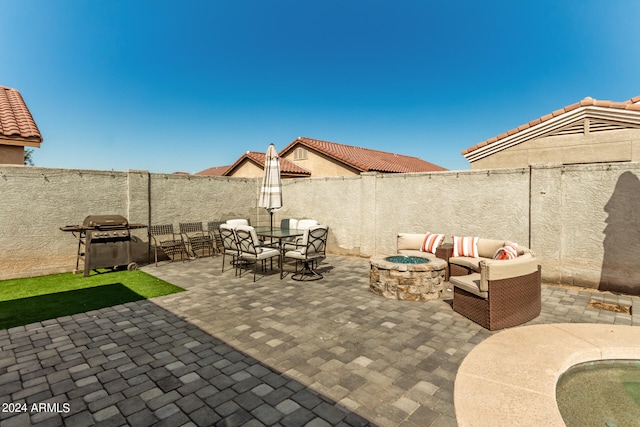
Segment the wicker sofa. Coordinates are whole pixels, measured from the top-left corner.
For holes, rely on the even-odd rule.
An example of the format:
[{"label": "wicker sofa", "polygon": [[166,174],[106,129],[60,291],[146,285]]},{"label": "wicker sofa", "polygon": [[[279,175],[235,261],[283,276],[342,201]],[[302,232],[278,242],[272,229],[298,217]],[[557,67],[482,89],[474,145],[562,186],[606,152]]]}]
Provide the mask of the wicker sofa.
[{"label": "wicker sofa", "polygon": [[509,241],[478,238],[477,251],[478,257],[460,256],[453,256],[453,244],[445,242],[436,249],[434,254],[420,250],[426,236],[425,234],[400,233],[397,239],[397,251],[401,254],[425,257],[431,259],[437,257],[448,261],[448,269],[446,278],[454,288],[453,310],[490,330],[502,329],[524,323],[537,317],[541,310],[541,267],[533,252],[525,247],[518,247],[516,259],[494,260],[494,256],[499,249],[507,245],[512,245]]}]

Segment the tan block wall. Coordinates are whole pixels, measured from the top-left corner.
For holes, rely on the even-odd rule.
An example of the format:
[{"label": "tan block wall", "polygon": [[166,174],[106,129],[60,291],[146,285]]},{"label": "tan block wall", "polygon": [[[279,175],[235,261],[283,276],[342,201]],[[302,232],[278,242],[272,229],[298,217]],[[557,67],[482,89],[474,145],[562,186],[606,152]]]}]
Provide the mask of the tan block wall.
[{"label": "tan block wall", "polygon": [[[640,239],[640,162],[596,165],[538,166],[530,168],[388,175],[369,173],[353,177],[304,178],[284,180],[283,185],[284,207],[274,215],[276,225],[283,218],[314,218],[330,227],[328,249],[329,253],[367,257],[396,251],[396,237],[399,232],[445,232],[448,241],[453,234],[512,240],[531,248],[540,257],[544,281],[608,289],[640,294],[640,274],[636,268]],[[127,216],[131,222],[172,223],[177,228],[179,222],[220,220],[238,217],[247,218],[255,225],[268,225],[270,216],[257,203],[261,178],[237,178],[155,174],[144,171],[113,172],[0,166],[0,278],[20,277],[72,270],[75,265],[77,241],[69,234],[58,230],[61,225],[81,223],[86,215],[113,213]],[[147,259],[146,230],[137,231],[136,257],[139,262]]]}]

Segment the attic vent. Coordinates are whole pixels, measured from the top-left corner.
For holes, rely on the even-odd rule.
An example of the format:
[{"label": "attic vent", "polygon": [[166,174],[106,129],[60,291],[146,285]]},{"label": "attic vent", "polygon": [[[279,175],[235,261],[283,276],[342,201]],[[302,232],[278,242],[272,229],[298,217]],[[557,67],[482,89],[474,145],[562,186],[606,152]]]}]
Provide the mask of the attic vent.
[{"label": "attic vent", "polygon": [[640,128],[640,126],[627,123],[619,123],[602,120],[593,120],[585,119],[584,121],[573,123],[550,133],[549,136],[586,134],[597,132]]},{"label": "attic vent", "polygon": [[623,124],[601,121],[591,121],[589,129],[590,132],[595,132],[612,130],[631,129],[637,128],[639,127],[629,124]]},{"label": "attic vent", "polygon": [[303,160],[307,159],[308,155],[307,150],[304,148],[297,148],[294,152],[294,160]]}]

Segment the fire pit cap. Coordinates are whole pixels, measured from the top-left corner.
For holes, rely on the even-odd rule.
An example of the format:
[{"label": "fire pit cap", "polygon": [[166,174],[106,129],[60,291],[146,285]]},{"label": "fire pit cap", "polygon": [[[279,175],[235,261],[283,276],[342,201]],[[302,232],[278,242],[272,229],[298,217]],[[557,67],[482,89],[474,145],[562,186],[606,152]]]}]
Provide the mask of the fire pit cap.
[{"label": "fire pit cap", "polygon": [[429,262],[429,259],[415,256],[397,255],[392,256],[385,257],[385,261],[393,263],[406,264],[424,264]]}]

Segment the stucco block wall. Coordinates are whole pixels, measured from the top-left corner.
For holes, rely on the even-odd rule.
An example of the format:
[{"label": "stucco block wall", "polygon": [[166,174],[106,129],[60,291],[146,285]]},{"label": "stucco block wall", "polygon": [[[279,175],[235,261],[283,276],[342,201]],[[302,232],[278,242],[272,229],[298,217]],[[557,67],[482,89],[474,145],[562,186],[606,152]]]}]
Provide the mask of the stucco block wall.
[{"label": "stucco block wall", "polygon": [[60,226],[81,223],[85,216],[91,213],[126,215],[127,209],[127,174],[122,172],[110,172],[50,169],[26,167],[0,167],[0,194],[2,199],[0,203],[0,277],[16,277],[37,275],[52,272],[70,271],[75,264],[77,243],[69,233],[64,233],[59,230]]},{"label": "stucco block wall", "polygon": [[552,166],[533,169],[531,199],[533,221],[531,227],[532,245],[543,261],[544,277],[548,281],[626,293],[640,294],[640,272],[637,261],[640,245],[640,172],[636,162],[627,164]]},{"label": "stucco block wall", "polygon": [[[637,255],[640,249],[640,163],[614,163],[598,165],[553,165],[508,169],[386,175],[367,173],[358,176],[283,180],[284,207],[273,216],[277,226],[282,218],[313,218],[329,226],[328,252],[335,254],[367,257],[396,251],[396,237],[399,232],[436,232],[450,235],[469,235],[515,241],[534,250],[541,260],[544,281],[640,294],[640,274],[637,268]],[[72,270],[75,265],[77,242],[70,233],[60,232],[59,226],[80,223],[89,214],[122,214],[132,222],[151,224],[171,223],[177,228],[180,222],[222,220],[232,218],[247,218],[255,225],[269,225],[269,216],[265,209],[256,207],[262,178],[239,178],[157,174],[141,171],[117,172],[2,166],[0,170],[0,279],[29,276]],[[145,230],[137,230],[134,256],[140,263],[147,260],[148,241]]]}]

